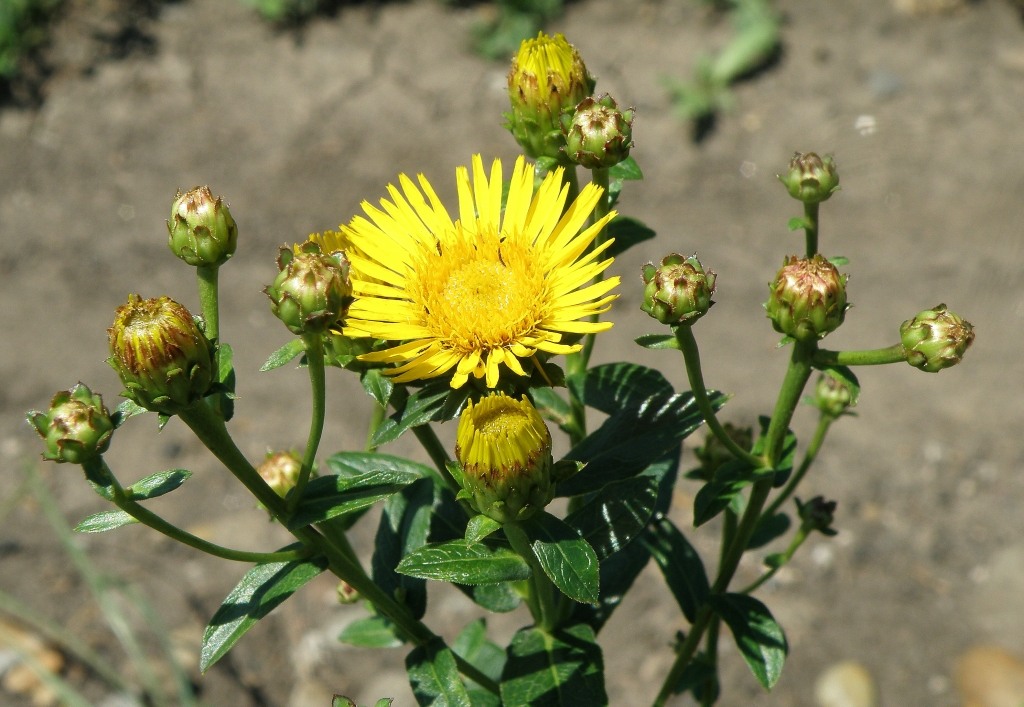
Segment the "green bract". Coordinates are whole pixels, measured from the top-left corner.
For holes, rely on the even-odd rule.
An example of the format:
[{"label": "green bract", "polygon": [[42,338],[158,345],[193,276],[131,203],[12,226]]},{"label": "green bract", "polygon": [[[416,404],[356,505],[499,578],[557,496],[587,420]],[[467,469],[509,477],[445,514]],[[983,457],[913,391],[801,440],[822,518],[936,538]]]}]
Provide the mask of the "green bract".
[{"label": "green bract", "polygon": [[908,364],[927,372],[936,372],[959,363],[963,356],[974,340],[975,335],[971,324],[947,309],[943,303],[935,307],[921,312],[912,319],[902,323],[900,327],[901,343],[906,351]]},{"label": "green bract", "polygon": [[213,348],[186,307],[166,297],[143,300],[138,294],[132,294],[125,305],[118,308],[114,323],[108,330],[111,356],[108,360],[125,386],[124,395],[146,409],[166,414],[174,414],[198,401],[208,393],[214,380]]},{"label": "green bract", "polygon": [[82,464],[102,454],[108,448],[114,425],[100,395],[94,393],[85,385],[81,383],[69,390],[56,393],[47,412],[32,411],[26,417],[47,445],[42,457],[48,460],[64,463]]},{"label": "green bract", "polygon": [[173,253],[191,266],[210,266],[223,264],[234,254],[237,242],[237,226],[226,204],[218,197],[214,198],[208,186],[196,187],[185,193],[178,192],[172,208],[171,218],[167,222],[169,237],[168,244]]},{"label": "green bract", "polygon": [[272,312],[295,334],[314,333],[323,333],[336,326],[344,316],[352,299],[352,290],[349,278],[349,262],[344,253],[324,254],[316,243],[306,242],[294,249],[281,248],[278,259],[279,273],[272,284],[263,289],[270,299]]},{"label": "green bract", "polygon": [[642,276],[645,286],[641,309],[660,322],[667,325],[691,324],[704,315],[714,303],[711,298],[715,289],[716,274],[709,270],[705,272],[696,255],[688,257],[673,253],[663,258],[660,267],[649,262],[642,267]]},{"label": "green bract", "polygon": [[588,97],[579,103],[574,112],[562,114],[562,124],[566,137],[566,153],[575,162],[588,169],[608,168],[626,159],[632,146],[632,123],[635,112],[632,108],[622,111],[607,93],[599,97]]}]

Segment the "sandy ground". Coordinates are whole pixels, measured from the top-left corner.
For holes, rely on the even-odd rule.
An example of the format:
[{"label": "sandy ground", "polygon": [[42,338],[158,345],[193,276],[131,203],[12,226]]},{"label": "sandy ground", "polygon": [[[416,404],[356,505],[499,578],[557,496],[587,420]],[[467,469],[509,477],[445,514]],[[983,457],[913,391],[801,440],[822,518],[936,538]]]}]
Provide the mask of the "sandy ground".
[{"label": "sandy ground", "polygon": [[[774,178],[795,150],[835,153],[844,189],[823,208],[823,250],[849,257],[851,311],[832,348],[860,348],[893,344],[899,322],[942,301],[975,323],[978,340],[961,367],[930,376],[901,365],[861,371],[860,415],[838,425],[802,493],[838,499],[837,538],[815,540],[760,594],[787,631],[792,654],[774,693],[762,692],[732,649],[723,649],[724,705],[811,705],[817,675],[840,660],[858,660],[868,668],[886,705],[958,705],[952,670],[956,657],[973,644],[993,643],[1024,654],[1024,532],[1021,427],[1024,183],[1024,32],[1010,4],[990,0],[949,15],[910,17],[885,0],[849,3],[783,0],[785,50],[778,65],[736,89],[736,108],[701,146],[671,113],[662,77],[688,75],[699,53],[719,47],[728,33],[689,2],[589,0],[572,5],[555,27],[579,47],[602,89],[637,107],[635,155],[648,179],[625,192],[621,211],[648,222],[660,235],[614,263],[624,280],[613,332],[602,337],[597,360],[631,360],[662,367],[682,387],[680,360],[636,348],[631,339],[655,329],[639,307],[639,264],[671,251],[694,252],[719,275],[718,305],[698,327],[709,384],[735,394],[725,418],[748,425],[769,408],[785,361],[760,305],[782,256],[802,247],[785,222],[799,211]],[[195,307],[192,273],[167,253],[164,223],[175,188],[207,183],[227,198],[241,229],[239,253],[223,272],[223,337],[235,347],[240,397],[231,430],[249,455],[303,443],[308,402],[305,374],[290,367],[258,375],[261,361],[289,338],[259,290],[273,278],[276,247],[346,221],[401,171],[426,173],[445,198],[454,196],[453,168],[476,152],[511,159],[516,145],[501,128],[506,66],[487,63],[464,50],[472,15],[429,0],[345,8],[334,18],[314,22],[300,38],[274,33],[236,2],[192,0],[167,5],[148,28],[151,50],[54,79],[40,111],[0,110],[0,329],[7,332],[0,356],[4,499],[14,495],[22,469],[38,458],[38,445],[22,414],[81,379],[115,402],[120,387],[106,364],[106,328],[128,293],[167,294]],[[411,704],[400,651],[364,652],[338,646],[333,637],[363,610],[334,605],[332,583],[323,577],[251,633],[226,661],[198,680],[209,705],[314,705],[336,690],[367,703],[383,695]],[[149,419],[120,430],[109,459],[126,481],[175,466],[196,472],[184,488],[156,505],[167,516],[222,543],[266,549],[285,539],[175,421],[157,437]],[[243,570],[176,547],[139,527],[79,539],[94,561],[148,595],[166,625],[189,646]],[[0,587],[59,621],[120,663],[121,654],[34,503],[21,501],[0,520]],[[682,622],[657,573],[650,571],[608,626],[603,640],[613,705],[648,704],[671,658],[668,646]],[[330,375],[326,451],[360,446],[369,403],[352,377]],[[105,507],[73,469],[46,465],[42,474],[71,522]],[[450,636],[476,613],[459,595],[434,594],[428,620]],[[685,528],[696,485],[683,482],[675,518]],[[709,558],[715,550],[713,527],[690,533]],[[494,620],[499,639],[527,620],[518,614]],[[83,679],[83,688],[97,704],[107,695],[101,682]],[[411,440],[388,451],[423,457]],[[813,420],[808,413],[795,426],[805,440]],[[759,560],[752,556],[741,572],[752,578]]]}]

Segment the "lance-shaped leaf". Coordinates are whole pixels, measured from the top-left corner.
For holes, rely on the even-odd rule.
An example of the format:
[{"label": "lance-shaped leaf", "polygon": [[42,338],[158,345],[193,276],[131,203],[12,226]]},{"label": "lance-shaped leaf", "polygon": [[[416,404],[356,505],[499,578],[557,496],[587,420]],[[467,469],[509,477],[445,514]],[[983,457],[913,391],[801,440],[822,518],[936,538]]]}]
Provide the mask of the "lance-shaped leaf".
[{"label": "lance-shaped leaf", "polygon": [[[456,638],[452,645],[452,649],[456,654],[475,667],[496,683],[500,682],[500,678],[506,659],[505,650],[487,638],[485,619],[477,619],[466,626]],[[500,697],[478,686],[468,678],[466,682],[474,707],[499,707]]]},{"label": "lance-shaped leaf", "polygon": [[633,246],[655,237],[655,231],[636,219],[619,215],[606,225],[606,238],[614,238],[614,243],[608,249],[608,257],[617,257]]},{"label": "lance-shaped leaf", "polygon": [[431,479],[422,478],[392,496],[385,501],[374,545],[375,549],[372,560],[372,574],[375,584],[390,596],[399,597],[416,619],[422,618],[426,608],[427,594],[424,580],[397,573],[395,568],[403,556],[427,543],[435,498],[435,487]]},{"label": "lance-shaped leaf", "polygon": [[410,684],[418,704],[436,707],[473,707],[468,691],[460,678],[454,653],[439,639],[435,639],[425,646],[416,647],[406,658],[406,666]]},{"label": "lance-shaped leaf", "polygon": [[191,476],[191,472],[184,469],[173,469],[150,475],[134,483],[126,489],[130,494],[133,500],[142,501],[161,496],[177,489]]},{"label": "lance-shaped leaf", "polygon": [[600,562],[623,548],[644,529],[653,512],[658,496],[658,480],[649,476],[639,476],[608,484],[597,493],[586,497],[586,503],[564,519],[566,524],[575,529],[594,549]]},{"label": "lance-shaped leaf", "polygon": [[711,606],[715,612],[731,630],[735,641],[748,666],[763,687],[770,690],[779,679],[788,650],[787,642],[782,629],[764,604],[749,595],[733,593],[710,596]]},{"label": "lance-shaped leaf", "polygon": [[138,522],[138,521],[126,512],[119,509],[96,513],[85,518],[74,527],[75,532],[86,533],[94,533],[107,531]]},{"label": "lance-shaped leaf", "polygon": [[402,639],[396,634],[394,624],[383,616],[368,616],[354,621],[346,626],[337,637],[339,641],[353,646],[367,648],[391,648],[399,646],[403,643]]},{"label": "lance-shaped leaf", "polygon": [[503,703],[507,705],[529,705],[533,707],[591,707],[608,704],[604,683],[603,658],[592,629],[583,623],[550,633],[534,628],[524,628],[516,634],[508,648],[508,658],[502,675],[501,694]]},{"label": "lance-shaped leaf", "polygon": [[234,646],[237,641],[261,619],[325,569],[326,563],[318,559],[286,562],[260,563],[251,568],[226,598],[212,618],[204,633],[200,657],[200,669],[205,672]]},{"label": "lance-shaped leaf", "polygon": [[346,477],[331,475],[314,479],[308,484],[294,515],[289,519],[288,528],[293,530],[315,523],[357,512],[399,491],[420,477],[412,472],[389,470],[368,472],[354,477]]},{"label": "lance-shaped leaf", "polygon": [[260,369],[260,371],[268,371],[277,368],[286,364],[304,352],[305,348],[301,338],[294,338],[269,356],[267,360]]},{"label": "lance-shaped leaf", "polygon": [[325,462],[325,466],[334,474],[341,476],[356,476],[370,472],[384,470],[409,473],[422,477],[437,476],[437,472],[432,467],[400,457],[376,452],[349,451],[336,453],[328,458]]},{"label": "lance-shaped leaf", "polygon": [[[432,381],[411,394],[400,406],[396,403],[397,410],[377,428],[370,442],[372,446],[377,447],[393,441],[410,428],[432,421],[439,421],[451,419],[457,414],[459,408],[469,395],[469,389],[453,390],[445,381]],[[391,399],[394,404],[396,395],[393,394]]]},{"label": "lance-shaped leaf", "polygon": [[743,490],[763,475],[765,470],[755,470],[743,460],[735,459],[722,465],[716,470],[712,479],[699,490],[694,500],[694,526],[698,527],[715,517],[731,504],[740,502],[740,496]]},{"label": "lance-shaped leaf", "polygon": [[556,587],[567,596],[577,602],[595,604],[599,599],[599,564],[597,555],[592,547],[569,525],[546,512],[541,512],[522,524],[531,541],[531,547],[542,569]]},{"label": "lance-shaped leaf", "polygon": [[688,621],[693,622],[700,606],[706,602],[710,594],[710,587],[704,566],[699,555],[682,534],[668,518],[662,517],[652,524],[648,532],[643,537],[643,541],[660,568],[670,590]]},{"label": "lance-shaped leaf", "polygon": [[519,555],[505,548],[492,548],[482,543],[470,543],[464,540],[453,540],[448,542],[428,544],[407,554],[398,565],[396,571],[409,576],[469,585],[488,584],[528,579],[530,575],[529,565]]},{"label": "lance-shaped leaf", "polygon": [[369,369],[360,374],[360,380],[365,391],[382,407],[386,408],[390,400],[391,395],[394,389],[394,384],[390,377],[386,375],[379,369]]}]

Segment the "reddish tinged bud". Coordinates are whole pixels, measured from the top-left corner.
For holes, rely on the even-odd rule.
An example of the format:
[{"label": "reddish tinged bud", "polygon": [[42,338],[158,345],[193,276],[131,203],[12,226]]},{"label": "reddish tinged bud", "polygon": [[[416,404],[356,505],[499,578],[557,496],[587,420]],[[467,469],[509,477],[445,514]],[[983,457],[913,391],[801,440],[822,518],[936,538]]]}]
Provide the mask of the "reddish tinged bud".
[{"label": "reddish tinged bud", "polygon": [[193,266],[208,266],[221,265],[234,254],[237,243],[237,226],[227,207],[219,197],[214,197],[208,186],[196,187],[185,193],[178,191],[172,209],[171,217],[167,224],[169,235],[168,245],[178,258]]},{"label": "reddish tinged bud", "polygon": [[635,109],[620,110],[614,100],[607,93],[597,97],[588,97],[579,103],[573,113],[566,112],[561,116],[563,129],[566,135],[566,153],[575,162],[588,169],[609,168],[626,159],[633,145],[631,128]]},{"label": "reddish tinged bud", "polygon": [[69,390],[58,392],[53,398],[47,412],[31,411],[26,418],[47,444],[43,455],[45,459],[61,463],[83,464],[103,454],[108,447],[114,427],[110,414],[104,404],[100,395],[92,393],[88,387],[81,383]]},{"label": "reddish tinged bud", "polygon": [[319,245],[311,240],[292,248],[281,248],[278,260],[279,273],[273,283],[263,290],[270,298],[272,312],[295,334],[322,333],[339,326],[352,300],[352,290],[349,275],[349,261],[343,252],[328,254],[322,253]]},{"label": "reddish tinged bud", "polygon": [[835,266],[819,254],[809,258],[788,257],[770,287],[770,297],[765,306],[767,314],[777,331],[800,341],[810,341],[822,338],[842,324],[848,307],[845,286],[848,277],[840,274]]},{"label": "reddish tinged bud", "polygon": [[943,303],[929,310],[921,312],[912,319],[904,322],[900,327],[901,342],[906,352],[908,364],[927,372],[935,372],[953,366],[960,362],[963,356],[974,340],[975,335],[971,324],[946,308]]},{"label": "reddish tinged bud", "polygon": [[824,202],[839,188],[839,175],[834,161],[831,156],[820,157],[814,152],[804,154],[797,152],[790,163],[788,172],[784,175],[776,175],[786,187],[792,197],[807,204]]},{"label": "reddish tinged bud", "polygon": [[709,270],[705,272],[696,255],[688,257],[677,254],[670,254],[663,259],[660,267],[650,262],[642,267],[642,276],[645,286],[641,309],[660,322],[669,325],[692,324],[706,313],[714,303],[711,298],[715,290],[716,274]]}]

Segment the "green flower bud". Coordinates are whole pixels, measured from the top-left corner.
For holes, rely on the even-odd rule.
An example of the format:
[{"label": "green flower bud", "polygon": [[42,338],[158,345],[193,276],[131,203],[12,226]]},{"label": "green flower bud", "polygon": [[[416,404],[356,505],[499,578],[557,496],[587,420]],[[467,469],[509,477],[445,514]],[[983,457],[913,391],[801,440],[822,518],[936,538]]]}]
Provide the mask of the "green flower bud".
[{"label": "green flower bud", "polygon": [[946,308],[945,304],[940,304],[933,308],[919,313],[913,319],[903,322],[900,327],[901,342],[907,354],[907,361],[913,366],[927,372],[937,372],[960,362],[964,354],[973,342],[975,335],[971,324]]},{"label": "green flower bud", "polygon": [[804,154],[797,152],[790,163],[788,172],[784,175],[777,175],[778,179],[784,184],[792,197],[807,204],[824,202],[839,188],[839,175],[834,161],[831,156],[820,157],[814,152]]},{"label": "green flower bud", "polygon": [[361,599],[361,594],[352,585],[341,579],[336,588],[336,595],[339,604],[346,605],[354,604]]},{"label": "green flower bud", "polygon": [[196,187],[185,193],[178,191],[172,209],[171,217],[167,224],[169,235],[168,245],[175,255],[191,266],[215,266],[225,263],[235,252],[237,241],[237,226],[227,207],[219,197],[215,198],[207,186]]},{"label": "green flower bud", "polygon": [[463,469],[463,488],[458,497],[466,499],[475,510],[501,523],[523,520],[543,509],[553,498],[551,436],[538,412],[524,395],[520,402],[499,392],[483,398],[475,404],[470,401],[461,415],[457,432],[456,456]]},{"label": "green flower bud", "polygon": [[560,120],[562,112],[576,107],[581,101],[592,93],[595,82],[588,72],[577,50],[560,33],[551,38],[541,31],[535,39],[524,40],[513,62],[507,79],[511,111],[505,114],[506,126],[528,156],[535,159],[545,157],[565,163],[566,157],[563,150],[565,142]]},{"label": "green flower bud", "polygon": [[563,130],[566,135],[566,153],[575,162],[588,169],[607,168],[615,165],[627,158],[633,145],[631,128],[634,115],[634,108],[620,111],[615,101],[607,93],[596,98],[587,97],[577,105],[574,113],[563,113],[561,117]]},{"label": "green flower bud", "polygon": [[263,479],[274,491],[277,495],[283,498],[287,496],[288,492],[296,486],[301,470],[301,458],[293,452],[280,451],[278,452],[268,452],[261,464],[257,467],[257,471]]},{"label": "green flower bud", "polygon": [[844,382],[830,375],[822,374],[817,381],[813,398],[813,405],[819,409],[823,414],[836,418],[844,414],[851,405],[852,401],[852,391]]},{"label": "green flower bud", "polygon": [[838,533],[831,526],[834,520],[834,514],[838,503],[834,501],[827,501],[821,496],[817,496],[805,503],[801,502],[799,498],[794,499],[798,509],[798,514],[801,519],[801,527],[806,532],[817,531],[828,536],[833,536]]},{"label": "green flower bud", "polygon": [[[696,472],[702,480],[710,481],[716,472],[722,465],[735,459],[734,455],[716,435],[709,433],[706,437],[703,445],[694,450],[695,455],[702,465]],[[748,451],[752,448],[753,440],[753,430],[749,427],[738,427],[726,421],[722,426],[729,438],[741,448]]]},{"label": "green flower bud", "polygon": [[706,313],[714,303],[711,298],[715,290],[716,274],[709,270],[705,272],[696,255],[688,257],[673,253],[663,258],[660,268],[649,262],[642,269],[642,276],[645,286],[641,309],[660,322],[667,325],[692,324]]},{"label": "green flower bud", "polygon": [[777,331],[800,341],[809,341],[822,338],[842,324],[848,307],[845,286],[848,277],[840,274],[835,266],[818,253],[810,259],[803,259],[793,256],[787,258],[770,287],[770,297],[765,306],[767,313]]},{"label": "green flower bud", "polygon": [[323,333],[340,324],[340,320],[344,317],[352,300],[352,291],[349,275],[349,261],[343,252],[329,254],[322,253],[319,245],[310,240],[291,249],[282,247],[277,261],[280,272],[272,284],[263,290],[270,298],[272,312],[295,334],[314,333]]},{"label": "green flower bud", "polygon": [[73,389],[56,393],[47,412],[32,411],[27,414],[28,421],[45,441],[47,447],[42,455],[45,459],[61,463],[83,464],[103,454],[108,447],[114,428],[112,419],[99,394],[94,394],[85,384],[79,383]]},{"label": "green flower bud", "polygon": [[107,330],[111,355],[108,361],[118,374],[126,388],[123,395],[146,409],[170,415],[193,404],[209,393],[214,380],[213,348],[188,310],[183,306],[167,297],[142,300],[139,295],[132,294],[125,305],[118,308],[113,325]]}]

